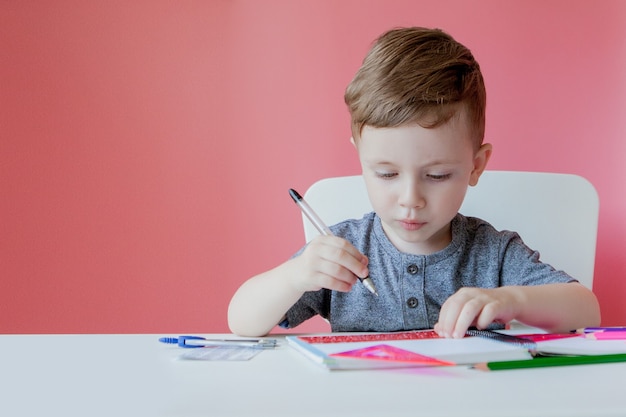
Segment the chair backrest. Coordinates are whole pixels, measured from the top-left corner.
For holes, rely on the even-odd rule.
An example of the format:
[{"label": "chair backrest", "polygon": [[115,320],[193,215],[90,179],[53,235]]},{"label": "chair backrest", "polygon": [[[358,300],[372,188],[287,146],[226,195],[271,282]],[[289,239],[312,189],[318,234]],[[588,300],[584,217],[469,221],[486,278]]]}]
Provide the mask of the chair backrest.
[{"label": "chair backrest", "polygon": [[[592,184],[581,176],[568,174],[502,171],[484,171],[477,186],[469,188],[460,212],[467,216],[478,217],[489,222],[498,230],[510,230],[518,232],[528,246],[540,252],[542,261],[565,271],[591,290],[593,281],[599,208],[598,194]],[[360,218],[372,209],[362,177],[358,175],[323,179],[313,184],[303,196],[321,218],[330,226],[349,218]],[[319,234],[303,215],[306,242]]]}]

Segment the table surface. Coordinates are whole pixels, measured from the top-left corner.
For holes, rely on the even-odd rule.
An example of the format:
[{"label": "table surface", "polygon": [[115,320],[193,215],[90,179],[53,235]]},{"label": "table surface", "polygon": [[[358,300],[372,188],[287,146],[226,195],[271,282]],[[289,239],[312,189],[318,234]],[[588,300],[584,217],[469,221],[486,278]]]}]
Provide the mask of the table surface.
[{"label": "table surface", "polygon": [[387,370],[327,371],[293,350],[279,337],[280,346],[273,350],[266,350],[248,361],[185,361],[177,359],[184,349],[158,343],[158,335],[1,335],[0,340],[0,408],[11,416],[212,416],[357,416],[361,417],[430,416],[498,417],[509,416],[626,416],[626,363],[489,372],[482,372],[465,367],[413,368]]}]

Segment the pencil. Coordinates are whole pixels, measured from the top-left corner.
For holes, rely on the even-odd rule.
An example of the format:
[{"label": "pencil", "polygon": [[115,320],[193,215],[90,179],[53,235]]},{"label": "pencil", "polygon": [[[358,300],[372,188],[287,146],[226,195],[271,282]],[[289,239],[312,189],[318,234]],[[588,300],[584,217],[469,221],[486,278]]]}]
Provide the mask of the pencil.
[{"label": "pencil", "polygon": [[604,332],[621,332],[626,331],[626,327],[623,327],[617,326],[615,327],[590,327],[578,329],[577,328],[576,333],[585,333]]},{"label": "pencil", "polygon": [[626,340],[626,331],[610,331],[606,332],[602,331],[603,332],[596,332],[588,333],[584,336],[588,339],[603,340]]},{"label": "pencil", "polygon": [[477,364],[473,368],[484,371],[491,371],[506,370],[521,369],[545,367],[564,366],[609,363],[620,362],[626,362],[626,354],[611,354],[607,355],[570,356],[537,357],[531,360],[506,361],[500,362],[493,362]]}]

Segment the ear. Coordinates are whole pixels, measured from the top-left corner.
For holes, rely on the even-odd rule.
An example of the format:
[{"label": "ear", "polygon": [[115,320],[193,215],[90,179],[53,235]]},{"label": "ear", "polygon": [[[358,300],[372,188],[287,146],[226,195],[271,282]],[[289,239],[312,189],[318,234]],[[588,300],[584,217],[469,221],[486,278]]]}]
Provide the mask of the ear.
[{"label": "ear", "polygon": [[470,176],[469,186],[475,186],[478,182],[479,178],[485,169],[492,152],[492,145],[487,143],[482,145],[476,153],[475,153],[473,162],[474,166]]},{"label": "ear", "polygon": [[356,144],[353,136],[351,136],[350,138],[350,142],[356,149]]}]

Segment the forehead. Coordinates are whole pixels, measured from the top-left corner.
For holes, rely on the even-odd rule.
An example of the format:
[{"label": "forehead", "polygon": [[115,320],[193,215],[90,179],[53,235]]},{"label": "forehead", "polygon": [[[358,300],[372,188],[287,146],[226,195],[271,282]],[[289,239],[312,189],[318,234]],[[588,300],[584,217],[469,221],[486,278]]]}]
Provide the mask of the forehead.
[{"label": "forehead", "polygon": [[444,124],[436,127],[428,128],[416,123],[406,124],[398,127],[378,128],[367,126],[363,128],[360,138],[355,141],[360,157],[364,162],[377,163],[384,161],[391,163],[425,163],[432,160],[464,160],[468,157],[472,158],[474,147],[471,131],[463,113],[459,112]]}]

